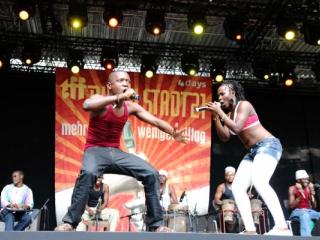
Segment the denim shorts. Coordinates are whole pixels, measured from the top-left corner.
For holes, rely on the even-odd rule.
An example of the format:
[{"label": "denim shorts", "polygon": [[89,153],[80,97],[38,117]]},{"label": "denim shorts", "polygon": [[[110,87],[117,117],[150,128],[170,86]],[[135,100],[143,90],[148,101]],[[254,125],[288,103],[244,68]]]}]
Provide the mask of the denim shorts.
[{"label": "denim shorts", "polygon": [[255,156],[258,154],[267,154],[271,156],[277,160],[280,160],[282,153],[282,146],[278,138],[276,138],[272,136],[273,137],[268,137],[263,139],[255,144],[249,148],[248,153],[244,156],[243,160],[249,161],[253,161]]}]

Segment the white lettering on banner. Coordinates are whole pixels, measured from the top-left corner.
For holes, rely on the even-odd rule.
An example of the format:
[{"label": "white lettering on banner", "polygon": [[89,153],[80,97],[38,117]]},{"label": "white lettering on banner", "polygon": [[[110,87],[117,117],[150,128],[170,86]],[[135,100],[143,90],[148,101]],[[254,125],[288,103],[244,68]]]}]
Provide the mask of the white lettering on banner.
[{"label": "white lettering on banner", "polygon": [[176,116],[185,117],[189,117],[197,119],[205,119],[205,111],[198,113],[194,111],[194,107],[200,106],[206,104],[207,95],[204,93],[200,93],[196,91],[184,91],[180,92],[176,91],[171,91],[156,89],[143,89],[143,99],[146,109],[154,115],[165,116],[178,117]]},{"label": "white lettering on banner", "polygon": [[183,87],[195,87],[196,89],[205,88],[207,87],[207,83],[202,81],[190,80],[182,80],[180,79],[177,84],[178,86]]},{"label": "white lettering on banner", "polygon": [[[138,126],[138,134],[139,138],[154,139],[158,139],[161,141],[168,141],[173,139],[174,138],[170,135],[162,131],[155,127],[150,127]],[[206,140],[206,135],[205,131],[199,131],[189,127],[186,131],[186,135],[189,137],[189,141],[192,142],[196,142],[202,144],[204,144]]]},{"label": "white lettering on banner", "polygon": [[66,136],[85,136],[87,131],[88,125],[86,124],[82,124],[81,122],[77,121],[77,123],[62,123],[61,130],[61,135]]}]

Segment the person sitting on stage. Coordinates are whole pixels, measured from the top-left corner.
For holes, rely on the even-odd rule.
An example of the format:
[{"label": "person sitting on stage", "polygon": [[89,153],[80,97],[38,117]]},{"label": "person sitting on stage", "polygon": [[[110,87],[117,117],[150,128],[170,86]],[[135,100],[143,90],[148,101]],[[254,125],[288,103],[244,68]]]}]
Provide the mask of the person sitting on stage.
[{"label": "person sitting on stage", "polygon": [[309,181],[309,176],[305,170],[297,170],[295,176],[296,174],[296,184],[289,187],[288,194],[288,199],[289,201],[288,206],[292,211],[290,215],[290,219],[298,217],[300,222],[300,236],[311,236],[311,232],[310,223],[312,219],[320,219],[320,212],[315,211],[316,207],[316,203],[314,185]]},{"label": "person sitting on stage", "polygon": [[109,200],[109,188],[108,184],[103,183],[103,176],[97,177],[97,179],[92,189],[90,190],[89,197],[84,214],[82,216],[82,222],[80,222],[76,230],[79,231],[86,231],[86,226],[92,222],[96,223],[96,221],[103,221],[109,224],[109,228],[108,231],[115,231],[119,220],[119,211],[116,209],[107,208]]},{"label": "person sitting on stage", "polygon": [[234,167],[229,166],[225,168],[225,182],[220,184],[217,188],[215,194],[214,199],[214,203],[219,206],[223,205],[222,204],[222,200],[227,199],[235,200],[233,195],[231,186],[234,179],[235,173],[236,171]]},{"label": "person sitting on stage", "polygon": [[165,212],[168,211],[168,206],[171,204],[177,204],[178,202],[175,189],[173,185],[172,184],[168,184],[167,179],[168,181],[168,172],[164,170],[160,169],[162,170],[159,170],[160,190],[160,203],[162,207]]},{"label": "person sitting on stage", "polygon": [[144,185],[147,212],[145,218],[146,227],[147,231],[172,231],[163,225],[163,218],[162,209],[160,205],[160,193],[159,174],[157,170],[150,164],[136,155],[125,152],[119,149],[121,134],[129,116],[133,115],[143,121],[150,124],[171,136],[172,140],[184,143],[188,140],[184,129],[179,130],[177,124],[173,127],[167,122],[158,118],[137,103],[132,101],[137,96],[135,90],[131,88],[131,80],[129,74],[123,71],[113,71],[109,76],[106,86],[109,91],[109,95],[94,95],[84,101],[83,105],[83,109],[89,113],[90,117],[88,130],[80,175],[76,182],[72,196],[71,205],[62,220],[64,222],[55,228],[56,231],[71,231],[75,229],[81,220],[89,195],[90,188],[94,185],[95,178],[103,173],[112,173],[134,177]]},{"label": "person sitting on stage", "polygon": [[[223,204],[223,200],[230,200],[234,201],[234,197],[233,195],[231,186],[235,176],[236,171],[234,167],[230,166],[229,166],[225,168],[225,182],[220,184],[217,188],[214,197],[214,204],[216,208],[222,209],[221,208]],[[229,232],[234,233],[239,231],[237,226],[239,226],[235,217],[233,217],[233,221],[229,221],[225,222],[226,224],[226,232]]]},{"label": "person sitting on stage", "polygon": [[[2,209],[1,213],[2,219],[5,223],[5,231],[22,231],[30,225],[32,221],[31,214],[30,216],[29,212],[33,207],[34,203],[32,190],[28,186],[23,183],[24,174],[21,170],[17,170],[12,173],[12,179],[13,183],[6,185],[3,189],[1,193],[1,203]],[[14,225],[16,220],[18,223]]]}]

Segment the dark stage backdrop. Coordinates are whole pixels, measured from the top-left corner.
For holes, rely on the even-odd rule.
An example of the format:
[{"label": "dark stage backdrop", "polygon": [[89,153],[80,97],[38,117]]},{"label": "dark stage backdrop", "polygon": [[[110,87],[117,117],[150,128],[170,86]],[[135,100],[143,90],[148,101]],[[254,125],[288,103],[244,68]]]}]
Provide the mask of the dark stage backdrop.
[{"label": "dark stage backdrop", "polygon": [[[1,122],[0,126],[1,138],[1,153],[0,188],[11,182],[11,171],[18,169],[25,171],[25,183],[33,189],[35,201],[35,207],[40,208],[45,201],[50,198],[49,206],[50,230],[55,226],[54,193],[54,139],[55,91],[55,76],[50,74],[11,73],[0,74],[1,92],[0,96],[1,108]],[[300,94],[293,93],[293,91],[275,90],[263,88],[246,88],[247,97],[254,105],[264,126],[282,141],[284,149],[283,156],[271,182],[281,199],[287,198],[287,191],[288,185],[294,183],[294,173],[299,168],[303,168],[312,173],[319,183],[320,177],[320,118],[318,112],[320,95]],[[219,142],[213,129],[213,134],[211,174],[211,187],[212,191],[223,179],[224,167],[228,165],[238,166],[239,162],[246,151],[235,137],[228,143]]]},{"label": "dark stage backdrop", "polygon": [[1,189],[7,184],[11,183],[11,172],[19,168],[25,172],[25,182],[33,191],[36,208],[40,208],[49,197],[50,200],[48,204],[49,209],[50,229],[55,225],[54,196],[54,144],[55,88],[55,76],[51,74],[10,73],[5,75],[1,73],[0,77],[1,87],[0,102],[2,102],[0,131],[1,135],[1,154],[0,159],[1,163],[0,178],[0,185]]}]

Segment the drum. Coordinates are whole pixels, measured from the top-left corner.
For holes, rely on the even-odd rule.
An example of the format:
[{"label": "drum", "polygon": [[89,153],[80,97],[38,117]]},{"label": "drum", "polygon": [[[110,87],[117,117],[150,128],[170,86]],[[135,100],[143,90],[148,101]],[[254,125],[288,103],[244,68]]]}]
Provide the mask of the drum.
[{"label": "drum", "polygon": [[167,223],[167,227],[171,228],[173,231],[178,232],[187,232],[188,228],[188,206],[183,204],[171,204],[168,206]]},{"label": "drum", "polygon": [[262,201],[258,199],[251,199],[251,207],[253,219],[255,224],[259,224],[260,222],[259,218],[261,214],[262,210]]},{"label": "drum", "polygon": [[102,232],[109,231],[110,228],[109,223],[110,222],[104,221],[100,221],[96,222],[95,220],[91,220],[89,221],[83,221],[84,223],[87,227],[87,231],[90,232]]},{"label": "drum", "polygon": [[234,215],[235,209],[235,201],[230,199],[224,199],[226,200],[222,200],[222,203],[221,208],[223,212],[223,217],[225,222],[234,223],[235,219]]}]

